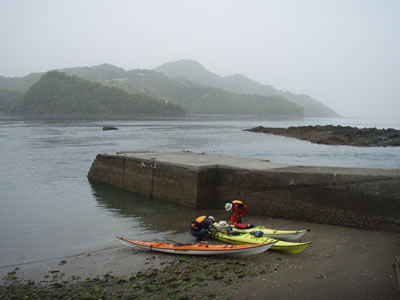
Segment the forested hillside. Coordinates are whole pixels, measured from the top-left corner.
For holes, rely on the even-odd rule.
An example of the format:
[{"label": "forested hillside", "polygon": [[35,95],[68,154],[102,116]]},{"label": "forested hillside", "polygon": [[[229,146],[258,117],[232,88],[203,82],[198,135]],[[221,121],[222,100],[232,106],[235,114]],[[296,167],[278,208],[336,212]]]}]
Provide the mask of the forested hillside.
[{"label": "forested hillside", "polygon": [[184,111],[182,107],[173,104],[161,99],[156,99],[146,95],[131,94],[119,89],[104,86],[100,84],[85,80],[56,71],[50,71],[42,76],[40,80],[33,85],[22,97],[16,106],[12,109],[12,113],[17,115],[40,116],[90,117],[102,117],[106,118],[115,117],[124,117],[128,118],[132,117],[151,116],[180,116],[184,115]]},{"label": "forested hillside", "polygon": [[205,69],[202,65],[195,61],[191,60],[182,60],[174,62],[170,62],[156,68],[154,69],[172,78],[184,78],[203,85],[223,89],[238,94],[254,94],[268,96],[279,96],[292,102],[300,106],[304,109],[304,115],[308,117],[333,117],[338,116],[337,113],[327,106],[307,95],[301,94],[300,95],[292,93],[288,91],[280,91],[269,85],[263,85],[240,74],[224,77],[220,76]]},{"label": "forested hillside", "polygon": [[[181,105],[187,114],[237,114],[255,115],[280,118],[281,117],[326,117],[337,116],[336,112],[320,102],[306,95],[298,95],[288,92],[279,91],[268,85],[263,85],[244,76],[239,74],[223,77],[208,71],[201,65],[194,61],[183,60],[181,61],[168,63],[153,70],[139,69],[127,71],[121,68],[108,64],[103,64],[91,67],[78,67],[59,70],[63,73],[99,83],[105,86],[117,88],[129,93],[157,98],[161,98],[166,102]],[[39,79],[42,74],[35,73],[19,78],[12,78],[0,77],[0,87],[24,92],[35,82]]]},{"label": "forested hillside", "polygon": [[161,97],[178,104],[182,105],[188,114],[245,114],[275,117],[303,117],[303,109],[299,106],[282,97],[271,96],[269,97],[258,95],[242,95],[236,94],[220,89],[205,86],[183,79],[172,79],[158,72],[146,70],[133,70],[127,72],[124,79],[120,78],[109,80],[99,80],[102,84],[119,88],[132,93],[138,93],[147,94],[156,97]]},{"label": "forested hillside", "polygon": [[8,77],[0,76],[0,89],[5,89],[23,92],[27,91],[33,84],[37,82],[44,73],[32,73],[28,75],[23,77]]},{"label": "forested hillside", "polygon": [[131,93],[148,95],[158,98],[163,98],[170,102],[182,105],[182,106],[188,114],[234,114],[259,115],[273,117],[298,117],[303,116],[303,109],[287,100],[283,97],[271,97],[248,95],[240,95],[218,88],[218,89],[193,82],[188,80],[171,78],[161,73],[149,70],[141,69],[126,71],[124,69],[108,64],[103,64],[92,67],[83,67],[63,69],[66,74],[73,75],[86,79],[96,81],[104,85],[119,88]]},{"label": "forested hillside", "polygon": [[0,89],[0,112],[1,114],[5,114],[9,113],[12,108],[22,96],[22,93],[20,92],[15,91],[6,89]]}]

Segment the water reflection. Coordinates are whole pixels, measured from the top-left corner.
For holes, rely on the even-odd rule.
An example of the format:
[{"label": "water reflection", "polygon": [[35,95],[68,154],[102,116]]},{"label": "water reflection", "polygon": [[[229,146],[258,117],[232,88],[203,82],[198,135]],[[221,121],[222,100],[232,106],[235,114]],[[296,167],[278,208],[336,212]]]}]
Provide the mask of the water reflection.
[{"label": "water reflection", "polygon": [[100,207],[112,213],[114,217],[125,218],[131,219],[131,223],[141,227],[145,230],[150,230],[156,232],[187,232],[191,221],[195,218],[201,215],[213,215],[218,219],[222,219],[226,218],[226,212],[222,210],[197,210],[184,207],[171,203],[154,199],[126,191],[107,184],[99,183],[94,181],[90,182],[94,196]]},{"label": "water reflection", "polygon": [[183,232],[188,230],[191,220],[197,216],[201,211],[194,210],[166,202],[154,199],[119,189],[110,185],[96,182],[90,182],[94,196],[98,204],[98,206],[112,213],[113,217],[125,218],[129,218],[135,227],[140,227],[144,230],[149,230],[157,232],[169,232],[174,231],[179,232]]}]

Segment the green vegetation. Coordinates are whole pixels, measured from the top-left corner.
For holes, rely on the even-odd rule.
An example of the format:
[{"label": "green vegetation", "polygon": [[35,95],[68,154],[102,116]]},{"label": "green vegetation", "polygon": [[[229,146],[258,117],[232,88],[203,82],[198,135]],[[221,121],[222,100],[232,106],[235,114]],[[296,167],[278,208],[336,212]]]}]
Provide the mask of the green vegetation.
[{"label": "green vegetation", "polygon": [[[70,280],[66,280],[64,273],[58,272],[50,273],[47,279],[37,282],[32,280],[24,281],[18,278],[17,270],[10,272],[6,278],[7,282],[4,286],[0,286],[0,299],[7,299],[232,299],[232,289],[237,289],[257,277],[263,278],[265,282],[271,282],[275,274],[281,271],[275,262],[266,258],[264,263],[255,264],[251,258],[240,258],[220,257],[216,258],[210,257],[195,257],[176,257],[160,262],[160,268],[150,267],[146,270],[137,272],[126,277],[117,277],[107,273],[100,277],[82,279],[78,276],[73,276]],[[154,260],[155,256],[147,258],[148,263]]]},{"label": "green vegetation", "polygon": [[[65,74],[96,82],[106,86],[120,89],[132,94],[136,94],[135,97],[145,97],[162,98],[166,102],[181,105],[188,114],[236,114],[255,115],[271,117],[325,117],[338,116],[335,112],[328,107],[306,95],[298,95],[288,92],[280,91],[268,85],[263,85],[244,76],[239,74],[223,77],[208,71],[201,65],[194,61],[184,60],[165,64],[153,70],[138,69],[127,71],[121,68],[108,64],[103,64],[91,67],[78,67],[59,70]],[[0,88],[26,92],[43,74],[34,73],[21,78],[12,78],[0,77]],[[109,108],[96,112],[102,116],[113,113]],[[87,106],[88,104],[80,104],[79,106]],[[65,113],[70,113],[71,108]],[[22,111],[19,106],[18,111]],[[85,109],[82,113],[87,113]]]},{"label": "green vegetation", "polygon": [[268,97],[256,95],[237,95],[225,92],[225,91],[216,89],[200,96],[198,100],[190,104],[190,109],[196,113],[209,114],[215,113],[218,114],[248,114],[268,116],[302,116],[303,112],[302,108],[290,102],[283,98],[272,96]]},{"label": "green vegetation", "polygon": [[119,88],[131,93],[141,93],[150,95],[154,97],[161,97],[175,103],[183,106],[187,113],[194,114],[245,114],[269,116],[286,116],[299,117],[303,116],[303,109],[299,106],[282,97],[274,96],[248,95],[241,95],[232,93],[222,89],[204,86],[181,78],[174,79],[168,77],[161,73],[147,70],[134,70],[127,72],[125,79],[100,80],[101,84]]},{"label": "green vegetation", "polygon": [[95,81],[96,80],[106,80],[122,78],[126,78],[126,71],[122,68],[117,67],[110,64],[103,64],[90,67],[83,67],[69,68],[58,70],[70,76],[76,76],[83,79]]},{"label": "green vegetation", "polygon": [[23,96],[20,102],[12,109],[12,113],[17,115],[40,116],[90,117],[125,117],[156,116],[180,116],[184,115],[184,111],[180,106],[169,103],[161,99],[156,99],[146,95],[137,95],[128,93],[118,89],[104,86],[100,84],[84,80],[74,76],[68,76],[63,73],[55,71],[50,71],[41,77]]},{"label": "green vegetation", "polygon": [[16,77],[12,78],[0,76],[0,89],[7,89],[16,91],[23,92],[27,91],[32,85],[38,81],[43,74],[44,73],[32,73],[28,75],[23,77]]},{"label": "green vegetation", "polygon": [[0,113],[8,113],[11,109],[17,102],[22,96],[22,93],[20,92],[15,91],[6,89],[0,89]]},{"label": "green vegetation", "polygon": [[240,74],[236,74],[231,76],[223,77],[208,71],[202,65],[195,61],[189,60],[182,60],[174,62],[170,62],[156,68],[155,70],[163,73],[171,78],[184,78],[203,85],[223,89],[232,93],[244,95],[248,94],[252,95],[256,94],[266,96],[279,96],[302,107],[304,110],[304,115],[308,117],[333,117],[338,116],[337,113],[322,103],[306,95],[299,95],[286,91],[280,91],[269,85],[263,85]]},{"label": "green vegetation", "polygon": [[181,78],[171,78],[161,73],[155,71],[140,69],[128,71],[109,64],[104,64],[93,67],[87,67],[63,69],[62,71],[69,75],[74,75],[81,78],[98,82],[104,85],[118,88],[130,93],[148,95],[152,97],[165,99],[173,103],[181,105],[187,113],[194,114],[244,114],[270,116],[291,116],[296,117],[303,116],[303,109],[283,97],[254,95],[239,95],[219,88],[215,88],[203,85]]}]

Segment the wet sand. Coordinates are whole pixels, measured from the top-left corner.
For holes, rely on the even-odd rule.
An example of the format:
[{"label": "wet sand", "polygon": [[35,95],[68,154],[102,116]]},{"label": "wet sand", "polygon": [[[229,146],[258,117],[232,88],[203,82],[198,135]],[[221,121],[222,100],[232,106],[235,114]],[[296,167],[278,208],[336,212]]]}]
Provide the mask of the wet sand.
[{"label": "wet sand", "polygon": [[[254,217],[247,219],[253,224],[262,224],[270,228],[283,229],[312,229],[301,240],[313,242],[304,252],[296,254],[285,254],[270,250],[262,254],[250,256],[225,258],[219,257],[205,257],[177,256],[137,250],[121,245],[116,238],[115,247],[91,253],[84,253],[75,256],[4,268],[0,269],[1,286],[28,284],[37,288],[58,283],[62,286],[80,283],[93,278],[103,278],[110,276],[127,280],[139,272],[143,273],[156,269],[160,278],[173,272],[178,273],[185,269],[194,269],[187,279],[186,290],[181,292],[190,299],[204,298],[207,294],[210,298],[225,299],[341,299],[400,299],[399,284],[394,266],[397,257],[400,253],[400,234],[395,233],[370,231],[343,227],[258,217]],[[172,298],[171,294],[158,294],[155,290],[143,289],[137,284],[131,295],[139,297]],[[194,240],[188,232],[184,231],[187,226],[182,226],[182,231],[171,235],[170,239],[180,242],[193,242]],[[194,284],[201,272],[200,265],[207,265],[201,284]],[[174,269],[179,265],[184,269]],[[164,285],[172,284],[167,280]],[[209,242],[218,243],[210,239]]]}]

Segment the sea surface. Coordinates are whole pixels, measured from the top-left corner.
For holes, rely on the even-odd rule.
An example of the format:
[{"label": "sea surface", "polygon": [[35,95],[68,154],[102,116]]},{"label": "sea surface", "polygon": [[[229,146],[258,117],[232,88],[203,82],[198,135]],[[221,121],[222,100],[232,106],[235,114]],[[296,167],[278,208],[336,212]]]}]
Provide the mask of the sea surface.
[{"label": "sea surface", "polygon": [[[61,258],[119,246],[116,235],[140,239],[165,238],[174,231],[185,231],[198,212],[174,205],[137,196],[106,185],[90,184],[87,178],[88,171],[97,154],[124,151],[188,151],[266,159],[278,163],[301,165],[314,165],[371,168],[400,168],[400,147],[389,147],[385,148],[318,145],[292,138],[242,131],[255,126],[280,127],[333,124],[342,126],[388,128],[400,129],[400,121],[391,119],[330,118],[318,119],[303,119],[279,121],[253,120],[235,120],[203,118],[189,118],[177,120],[103,121],[44,121],[29,121],[0,117],[0,268],[28,263]],[[104,125],[113,125],[120,129],[115,131],[102,131]],[[169,217],[166,223],[165,216]]]}]

